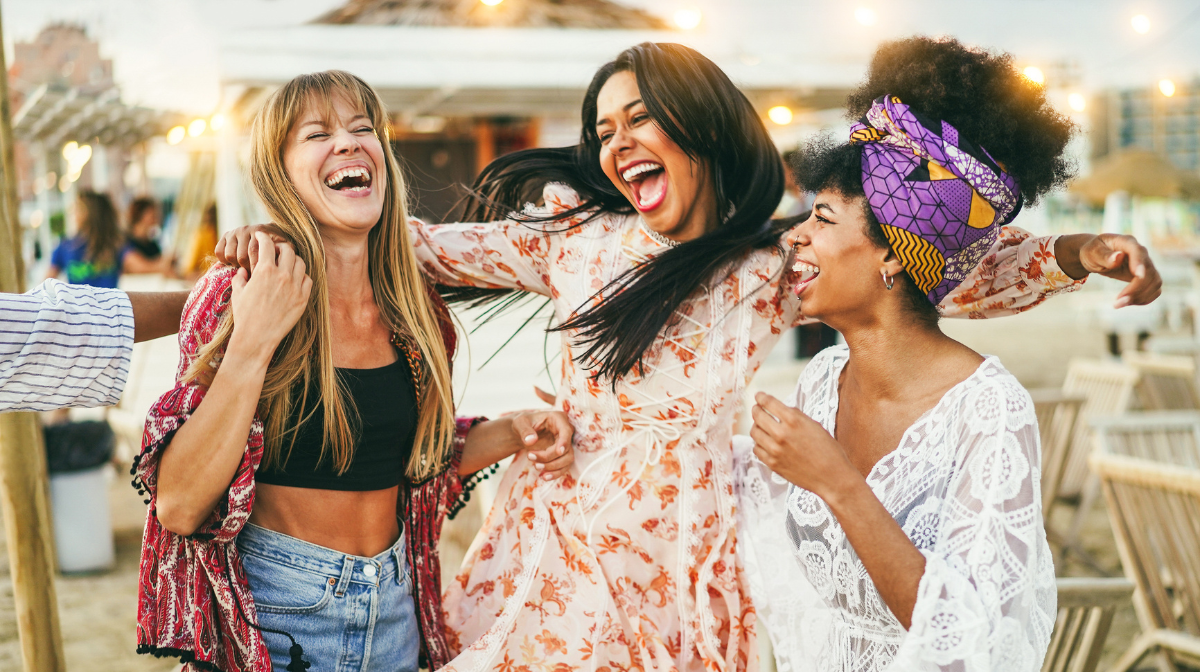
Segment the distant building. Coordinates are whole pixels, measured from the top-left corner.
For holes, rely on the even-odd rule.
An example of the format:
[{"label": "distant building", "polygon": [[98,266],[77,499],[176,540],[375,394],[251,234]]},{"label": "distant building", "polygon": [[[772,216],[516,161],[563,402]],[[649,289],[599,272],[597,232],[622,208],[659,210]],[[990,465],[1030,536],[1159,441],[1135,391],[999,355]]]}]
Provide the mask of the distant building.
[{"label": "distant building", "polygon": [[841,108],[850,87],[862,74],[859,66],[750,54],[743,43],[719,31],[692,33],[675,29],[660,17],[606,0],[525,0],[489,6],[477,0],[352,0],[305,26],[243,31],[223,36],[220,52],[223,111],[230,120],[217,151],[216,189],[223,230],[263,218],[245,176],[244,150],[250,122],[272,91],[298,74],[335,68],[355,73],[376,88],[389,109],[394,147],[408,171],[413,213],[437,220],[447,217],[463,194],[457,185],[472,183],[479,170],[497,156],[527,147],[572,145],[579,141],[581,101],[595,70],[624,49],[645,41],[680,42],[697,48],[718,63],[764,115],[771,106],[786,105],[798,113]]},{"label": "distant building", "polygon": [[1092,130],[1091,135],[1092,158],[1096,159],[1128,149],[1145,149],[1166,157],[1177,167],[1189,171],[1200,171],[1200,80],[1189,85],[1179,84],[1173,96],[1168,97],[1156,88],[1113,91],[1098,96],[1091,107]]}]

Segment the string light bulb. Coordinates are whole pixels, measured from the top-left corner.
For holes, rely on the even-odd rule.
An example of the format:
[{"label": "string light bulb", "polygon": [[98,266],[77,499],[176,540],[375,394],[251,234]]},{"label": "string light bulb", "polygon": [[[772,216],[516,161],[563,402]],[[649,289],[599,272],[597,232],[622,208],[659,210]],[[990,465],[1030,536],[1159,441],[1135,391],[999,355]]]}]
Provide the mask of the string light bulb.
[{"label": "string light bulb", "polygon": [[779,125],[786,125],[791,123],[793,119],[793,112],[788,106],[774,106],[768,110],[768,118],[773,122]]},{"label": "string light bulb", "polygon": [[1037,85],[1044,85],[1045,81],[1045,77],[1043,71],[1039,68],[1035,66],[1029,66],[1024,68],[1023,73],[1026,78]]}]

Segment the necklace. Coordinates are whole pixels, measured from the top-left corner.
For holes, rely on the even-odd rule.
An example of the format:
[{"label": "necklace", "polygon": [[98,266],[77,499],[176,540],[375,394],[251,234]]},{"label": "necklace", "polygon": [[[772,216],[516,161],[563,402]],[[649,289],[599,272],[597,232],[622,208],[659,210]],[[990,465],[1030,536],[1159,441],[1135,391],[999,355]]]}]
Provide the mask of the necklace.
[{"label": "necklace", "polygon": [[663,245],[670,247],[677,247],[680,243],[661,234],[646,226],[646,225],[643,219],[640,223],[642,231],[653,240]]}]

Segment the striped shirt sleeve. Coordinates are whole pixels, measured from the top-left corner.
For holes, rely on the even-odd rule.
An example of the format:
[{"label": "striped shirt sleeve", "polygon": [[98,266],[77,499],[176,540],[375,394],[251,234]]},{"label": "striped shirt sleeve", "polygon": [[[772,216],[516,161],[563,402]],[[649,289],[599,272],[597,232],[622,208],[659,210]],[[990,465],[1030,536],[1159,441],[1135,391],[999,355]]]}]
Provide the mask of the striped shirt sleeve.
[{"label": "striped shirt sleeve", "polygon": [[128,297],[123,291],[67,284],[51,279],[26,294],[0,294],[0,411],[42,411],[65,407],[93,407],[113,405],[119,400],[129,373],[134,331],[133,311]]}]

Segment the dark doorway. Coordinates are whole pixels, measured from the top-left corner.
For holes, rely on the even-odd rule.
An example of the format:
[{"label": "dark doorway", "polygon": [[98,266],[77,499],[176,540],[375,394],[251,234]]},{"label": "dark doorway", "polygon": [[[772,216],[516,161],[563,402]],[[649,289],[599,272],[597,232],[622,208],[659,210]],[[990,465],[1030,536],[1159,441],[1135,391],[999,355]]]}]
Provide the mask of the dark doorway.
[{"label": "dark doorway", "polygon": [[448,221],[463,195],[463,189],[458,185],[470,185],[475,178],[476,148],[475,140],[470,138],[428,138],[411,137],[393,142],[393,147],[405,172],[408,181],[409,213],[432,222]]}]

